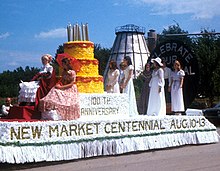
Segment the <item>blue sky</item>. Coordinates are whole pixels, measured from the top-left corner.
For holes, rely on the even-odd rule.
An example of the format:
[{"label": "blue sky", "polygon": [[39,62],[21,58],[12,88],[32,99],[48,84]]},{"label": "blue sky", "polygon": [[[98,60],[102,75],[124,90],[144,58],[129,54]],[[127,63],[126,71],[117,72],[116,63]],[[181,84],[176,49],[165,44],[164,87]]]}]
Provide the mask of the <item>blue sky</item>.
[{"label": "blue sky", "polygon": [[157,33],[161,33],[163,29],[173,24],[178,23],[182,29],[191,33],[198,33],[203,29],[214,30],[220,33],[220,1],[216,0],[6,0],[0,2],[0,19],[1,23],[0,30],[0,73],[6,70],[13,70],[21,66],[39,67],[41,66],[40,58],[43,54],[48,53],[54,56],[58,47],[67,41],[66,27],[68,23],[75,24],[88,23],[90,41],[101,45],[101,47],[109,48],[113,45],[115,37],[115,27],[122,26],[128,24],[136,24],[134,25],[145,27],[147,31],[151,29],[155,29]]}]

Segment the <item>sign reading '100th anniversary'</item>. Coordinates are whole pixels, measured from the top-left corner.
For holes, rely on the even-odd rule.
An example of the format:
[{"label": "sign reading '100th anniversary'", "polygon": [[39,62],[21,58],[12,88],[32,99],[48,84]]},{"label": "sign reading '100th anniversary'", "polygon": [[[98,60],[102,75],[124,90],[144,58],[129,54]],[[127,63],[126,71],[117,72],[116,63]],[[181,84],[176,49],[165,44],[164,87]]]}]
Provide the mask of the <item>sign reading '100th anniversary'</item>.
[{"label": "sign reading '100th anniversary'", "polygon": [[185,75],[183,89],[184,98],[185,106],[189,106],[194,99],[196,95],[197,91],[198,81],[199,70],[198,69],[198,62],[196,56],[192,53],[191,49],[182,42],[174,40],[171,40],[158,44],[151,55],[151,59],[154,58],[159,57],[166,62],[167,67],[173,69],[173,64],[175,60],[177,60],[181,62],[182,68],[185,72]]},{"label": "sign reading '100th anniversary'", "polygon": [[91,116],[105,116],[109,115],[120,116],[128,116],[129,114],[129,108],[128,95],[124,93],[122,94],[113,93],[97,94],[99,93],[92,94],[88,94],[84,93],[86,94],[80,94],[80,104],[81,116],[86,116],[84,117]]}]

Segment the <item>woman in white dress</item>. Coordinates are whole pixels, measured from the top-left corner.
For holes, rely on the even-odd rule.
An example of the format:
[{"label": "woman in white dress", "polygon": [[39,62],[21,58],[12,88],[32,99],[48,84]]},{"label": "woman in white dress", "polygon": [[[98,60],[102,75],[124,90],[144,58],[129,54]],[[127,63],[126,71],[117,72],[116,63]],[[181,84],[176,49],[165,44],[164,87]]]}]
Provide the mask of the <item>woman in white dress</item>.
[{"label": "woman in white dress", "polygon": [[163,64],[161,63],[161,59],[157,57],[157,58],[151,60],[152,64],[153,62],[154,69],[153,71],[151,80],[149,84],[150,90],[149,100],[147,114],[149,116],[162,116],[166,115],[166,105],[164,87],[165,83],[164,78],[164,72],[162,68]]},{"label": "woman in white dress", "polygon": [[174,63],[174,70],[171,74],[171,83],[169,89],[171,92],[171,110],[174,114],[179,115],[181,115],[182,114],[180,113],[185,111],[184,107],[183,92],[182,90],[184,78],[185,74],[183,70],[181,69],[181,65],[179,61],[177,59]]},{"label": "woman in white dress", "polygon": [[124,79],[123,77],[121,87],[123,89],[123,93],[127,93],[129,97],[129,115],[132,116],[138,115],[136,99],[134,87],[133,82],[133,72],[134,68],[132,64],[131,58],[129,56],[125,56],[123,62],[124,62],[125,68],[123,71],[124,75]]},{"label": "woman in white dress", "polygon": [[117,63],[114,61],[110,61],[108,75],[107,81],[106,88],[107,93],[120,93],[119,82],[119,78],[120,72],[117,68]]},{"label": "woman in white dress", "polygon": [[35,105],[36,110],[38,108],[39,100],[47,95],[47,94],[50,90],[56,83],[56,78],[55,71],[50,63],[52,61],[52,57],[50,54],[46,54],[41,57],[42,65],[43,65],[40,71],[34,76],[30,82],[24,82],[22,81],[19,85],[21,89],[20,89],[18,98],[18,102],[19,102],[21,106],[28,105]]}]

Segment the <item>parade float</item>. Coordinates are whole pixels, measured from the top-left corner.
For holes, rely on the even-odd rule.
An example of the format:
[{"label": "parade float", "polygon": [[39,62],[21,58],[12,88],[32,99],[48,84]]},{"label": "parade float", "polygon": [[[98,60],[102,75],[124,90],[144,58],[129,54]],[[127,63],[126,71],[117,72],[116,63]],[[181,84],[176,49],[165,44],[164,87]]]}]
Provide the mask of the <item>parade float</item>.
[{"label": "parade float", "polygon": [[60,161],[85,158],[98,156],[124,154],[123,153],[181,146],[191,144],[204,144],[215,143],[219,141],[219,136],[214,125],[209,122],[204,116],[166,116],[160,117],[154,116],[138,115],[131,117],[130,111],[129,100],[127,94],[116,94],[104,92],[103,80],[102,76],[98,75],[98,62],[94,57],[94,44],[88,40],[87,26],[82,26],[82,40],[79,40],[79,29],[77,25],[73,27],[68,26],[68,42],[64,44],[64,52],[78,59],[82,63],[82,68],[77,74],[77,84],[80,94],[80,102],[81,118],[74,120],[44,121],[31,118],[25,119],[17,119],[13,118],[0,121],[0,163],[21,163],[51,161]]}]

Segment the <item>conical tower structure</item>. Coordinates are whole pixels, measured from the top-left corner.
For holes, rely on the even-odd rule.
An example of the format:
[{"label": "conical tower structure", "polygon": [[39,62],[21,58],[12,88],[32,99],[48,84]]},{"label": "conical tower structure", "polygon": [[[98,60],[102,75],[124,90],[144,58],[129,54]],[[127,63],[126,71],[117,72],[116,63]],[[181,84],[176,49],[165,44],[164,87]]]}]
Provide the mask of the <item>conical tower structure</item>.
[{"label": "conical tower structure", "polygon": [[145,32],[145,28],[131,24],[129,24],[124,26],[116,27],[115,32],[116,36],[111,52],[106,68],[104,74],[104,80],[106,84],[107,75],[109,68],[109,63],[112,59],[113,60],[117,62],[118,69],[120,64],[123,60],[125,56],[130,56],[132,60],[132,63],[134,67],[134,78],[138,78],[137,77],[143,70],[144,66],[147,62],[148,58],[150,55],[150,53],[147,46],[145,37],[144,36]]}]

